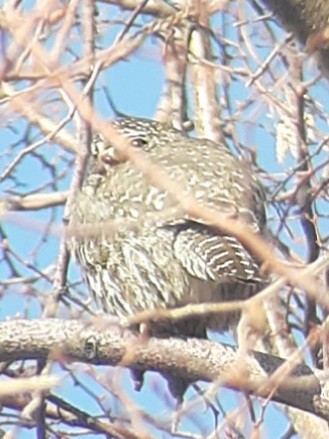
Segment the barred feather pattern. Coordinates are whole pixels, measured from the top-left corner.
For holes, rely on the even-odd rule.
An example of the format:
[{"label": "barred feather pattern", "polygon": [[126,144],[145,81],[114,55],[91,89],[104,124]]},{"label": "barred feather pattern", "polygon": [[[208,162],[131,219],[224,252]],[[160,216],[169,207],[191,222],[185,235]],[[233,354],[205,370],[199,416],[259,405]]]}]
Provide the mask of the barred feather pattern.
[{"label": "barred feather pattern", "polygon": [[[93,238],[73,237],[68,244],[80,264],[87,284],[97,303],[107,313],[119,316],[131,315],[142,310],[177,307],[192,303],[202,303],[246,299],[262,288],[264,280],[260,273],[258,261],[233,237],[224,235],[200,221],[187,218],[167,193],[150,184],[145,177],[127,162],[122,163],[104,160],[114,149],[96,135],[83,187],[77,197],[70,219],[71,226],[94,224],[115,220],[121,226],[110,236],[103,232]],[[193,193],[199,202],[223,212],[231,213],[252,227],[256,232],[263,233],[265,228],[264,191],[248,164],[232,154],[226,145],[219,145],[208,140],[190,138],[168,125],[145,119],[121,118],[113,121],[114,126],[138,148],[142,148],[152,161],[163,168],[173,180],[184,186],[186,193]],[[182,331],[194,335],[203,334],[207,327],[221,331],[237,323],[238,314],[231,314],[196,322],[198,325],[171,327],[170,332]]]}]

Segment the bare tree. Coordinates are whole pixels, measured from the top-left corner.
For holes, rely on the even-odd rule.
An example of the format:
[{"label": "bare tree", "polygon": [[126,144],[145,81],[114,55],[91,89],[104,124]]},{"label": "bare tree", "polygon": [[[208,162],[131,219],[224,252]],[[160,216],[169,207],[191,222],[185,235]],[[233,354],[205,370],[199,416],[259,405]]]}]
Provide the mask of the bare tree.
[{"label": "bare tree", "polygon": [[[1,242],[0,279],[1,291],[0,356],[1,360],[0,423],[5,438],[14,437],[23,432],[39,438],[84,435],[124,438],[157,437],[267,437],[277,423],[283,426],[282,437],[328,438],[328,342],[326,338],[328,242],[328,142],[327,81],[316,68],[316,55],[325,68],[328,32],[325,23],[314,27],[305,21],[304,33],[289,24],[279,1],[171,1],[87,0],[22,2],[7,0],[0,12],[1,140]],[[98,312],[68,251],[66,238],[74,233],[95,234],[113,229],[113,224],[95,225],[94,229],[73,230],[66,227],[71,205],[82,181],[92,132],[114,135],[106,119],[120,112],[153,117],[185,130],[194,129],[194,135],[228,143],[232,151],[250,161],[266,188],[268,205],[268,240],[262,239],[238,221],[199,205],[192,195],[187,201],[165,177],[160,185],[176,193],[182,209],[239,238],[261,260],[270,285],[248,301],[210,305],[196,305],[169,311],[143,313],[122,321]],[[211,335],[210,340],[149,338],[129,330],[131,324],[181,319],[189,315],[198,316],[225,313],[234,309],[242,310],[244,335],[239,347],[225,345],[226,337]],[[158,372],[189,378],[192,383],[181,406],[172,399]],[[140,393],[134,390],[127,368],[149,371]],[[295,33],[291,35],[278,27],[277,17]],[[155,72],[150,85],[137,70],[149,76],[148,68]],[[295,35],[307,47],[307,54],[295,39]],[[271,411],[274,403],[284,415]],[[306,0],[308,7],[321,2]],[[325,6],[323,23],[329,22]],[[113,81],[113,72],[119,72],[120,78]],[[300,3],[286,0],[285,5]],[[144,170],[151,180],[151,170]]]}]

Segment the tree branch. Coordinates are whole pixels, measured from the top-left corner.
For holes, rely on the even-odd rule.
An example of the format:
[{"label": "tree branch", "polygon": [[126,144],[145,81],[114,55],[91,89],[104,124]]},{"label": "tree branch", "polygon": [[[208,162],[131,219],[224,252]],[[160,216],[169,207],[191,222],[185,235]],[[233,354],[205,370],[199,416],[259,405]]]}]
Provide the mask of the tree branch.
[{"label": "tree branch", "polygon": [[320,381],[320,372],[303,365],[292,366],[289,375],[285,375],[287,361],[275,356],[256,352],[241,361],[237,348],[205,340],[192,339],[184,340],[172,338],[143,340],[141,336],[112,323],[102,327],[84,323],[76,320],[42,319],[38,320],[12,320],[0,324],[0,356],[3,361],[12,361],[26,359],[45,359],[51,357],[55,360],[62,361],[66,358],[75,361],[99,365],[126,366],[141,370],[151,370],[180,376],[192,380],[216,381],[221,385],[238,390],[243,390],[264,398],[270,397],[274,401],[292,406],[329,420],[329,385]]}]

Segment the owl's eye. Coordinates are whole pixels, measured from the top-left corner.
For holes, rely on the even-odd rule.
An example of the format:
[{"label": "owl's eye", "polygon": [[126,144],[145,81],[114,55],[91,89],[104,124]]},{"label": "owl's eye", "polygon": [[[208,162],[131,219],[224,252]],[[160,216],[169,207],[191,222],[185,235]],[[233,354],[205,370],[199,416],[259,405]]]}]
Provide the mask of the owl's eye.
[{"label": "owl's eye", "polygon": [[147,140],[144,138],[140,137],[136,137],[131,140],[131,143],[133,147],[140,148],[144,147],[147,143]]}]

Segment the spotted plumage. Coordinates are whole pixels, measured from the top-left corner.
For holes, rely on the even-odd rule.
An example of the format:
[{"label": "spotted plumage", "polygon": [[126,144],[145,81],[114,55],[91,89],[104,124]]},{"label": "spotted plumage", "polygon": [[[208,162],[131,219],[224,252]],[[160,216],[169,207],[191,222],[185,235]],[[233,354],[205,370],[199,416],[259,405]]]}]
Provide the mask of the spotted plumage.
[{"label": "spotted plumage", "polygon": [[[98,225],[106,221],[116,221],[118,227],[111,235],[101,232],[92,238],[72,237],[70,246],[80,264],[88,286],[98,305],[107,313],[119,316],[130,315],[142,310],[176,307],[192,303],[216,302],[247,298],[259,291],[263,283],[258,262],[234,237],[224,235],[217,230],[206,225],[200,220],[190,220],[172,198],[165,192],[150,184],[148,180],[128,162],[121,162],[113,159],[113,147],[96,134],[91,149],[91,153],[83,186],[76,199],[71,216],[70,225],[77,227],[84,224]],[[227,146],[202,139],[189,138],[185,133],[175,130],[169,125],[150,120],[124,117],[113,121],[113,126],[124,136],[130,139],[132,146],[142,149],[149,159],[166,171],[172,180],[178,182],[188,194],[193,194],[199,202],[225,213],[234,215],[249,225],[257,232],[262,233],[265,226],[264,197],[262,188],[248,164],[231,153]],[[192,325],[170,326],[170,331],[187,335],[204,335],[207,327],[220,331],[236,323],[237,315],[233,314],[198,321]]]}]

